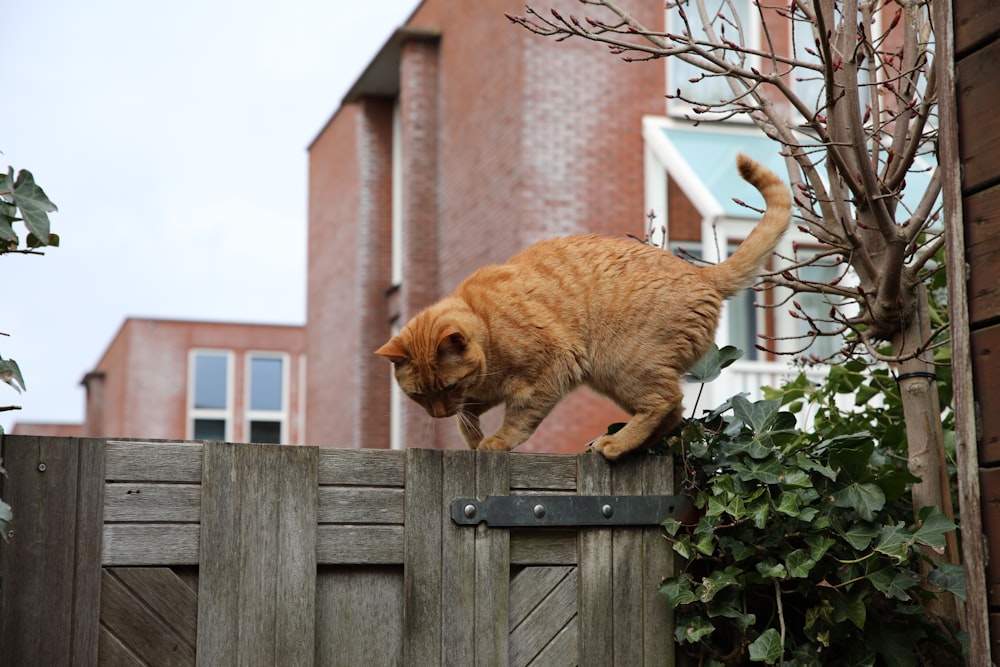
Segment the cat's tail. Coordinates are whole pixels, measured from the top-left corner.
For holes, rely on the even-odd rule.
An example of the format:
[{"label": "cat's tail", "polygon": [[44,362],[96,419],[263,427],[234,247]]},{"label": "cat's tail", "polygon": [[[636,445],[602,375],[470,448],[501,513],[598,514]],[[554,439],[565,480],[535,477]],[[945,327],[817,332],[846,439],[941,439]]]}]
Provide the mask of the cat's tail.
[{"label": "cat's tail", "polygon": [[766,209],[760,221],[747,237],[725,261],[705,269],[713,278],[718,288],[726,298],[733,296],[752,281],[787,229],[791,218],[791,195],[789,187],[773,172],[741,152],[737,157],[737,166],[742,177],[759,191],[764,198]]}]

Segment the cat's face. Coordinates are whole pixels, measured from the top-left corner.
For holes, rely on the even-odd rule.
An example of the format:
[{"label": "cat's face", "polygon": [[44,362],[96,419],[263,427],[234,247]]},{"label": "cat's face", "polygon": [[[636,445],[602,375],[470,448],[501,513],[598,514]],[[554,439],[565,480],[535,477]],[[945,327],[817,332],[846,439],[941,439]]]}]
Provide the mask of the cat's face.
[{"label": "cat's face", "polygon": [[431,331],[422,331],[411,322],[405,329],[375,352],[393,361],[398,386],[413,400],[422,406],[432,417],[441,418],[456,415],[466,403],[470,392],[481,383],[485,370],[485,359],[481,347],[454,325],[443,325]]}]

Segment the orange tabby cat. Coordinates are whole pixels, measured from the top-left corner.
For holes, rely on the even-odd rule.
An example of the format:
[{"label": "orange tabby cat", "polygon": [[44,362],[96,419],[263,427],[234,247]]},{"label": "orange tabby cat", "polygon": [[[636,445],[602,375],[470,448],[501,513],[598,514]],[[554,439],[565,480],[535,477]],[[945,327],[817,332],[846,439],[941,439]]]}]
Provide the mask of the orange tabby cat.
[{"label": "orange tabby cat", "polygon": [[[460,284],[453,294],[416,315],[400,332],[376,352],[392,360],[399,387],[435,418],[458,416],[460,431],[472,449],[510,450],[525,442],[565,394],[582,383],[609,397],[633,416],[622,430],[595,440],[593,448],[611,460],[651,443],[674,428],[682,418],[680,377],[711,347],[723,300],[734,295],[752,280],[788,226],[791,214],[790,190],[775,174],[741,153],[736,162],[742,177],[762,193],[767,209],[755,229],[728,259],[715,266],[696,267],[663,250],[631,240],[582,235],[543,241],[524,250],[505,264],[482,267]],[[479,418],[483,412],[502,403],[506,407],[503,425],[484,440]]]}]

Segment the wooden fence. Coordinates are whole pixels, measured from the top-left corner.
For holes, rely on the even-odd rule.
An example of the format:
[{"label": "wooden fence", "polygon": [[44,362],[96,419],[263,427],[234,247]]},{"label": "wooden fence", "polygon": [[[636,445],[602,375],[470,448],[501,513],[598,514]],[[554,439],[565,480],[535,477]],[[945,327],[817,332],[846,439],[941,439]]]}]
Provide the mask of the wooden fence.
[{"label": "wooden fence", "polygon": [[658,526],[561,526],[509,528],[458,524],[451,515],[453,500],[532,495],[640,496],[672,494],[672,461],[647,455],[609,465],[596,454],[573,456],[409,450],[405,452],[212,443],[152,442],[5,436],[3,497],[15,507],[12,536],[1,548],[0,664],[11,665],[456,665],[673,665],[671,612],[656,586],[673,569],[671,551]]}]

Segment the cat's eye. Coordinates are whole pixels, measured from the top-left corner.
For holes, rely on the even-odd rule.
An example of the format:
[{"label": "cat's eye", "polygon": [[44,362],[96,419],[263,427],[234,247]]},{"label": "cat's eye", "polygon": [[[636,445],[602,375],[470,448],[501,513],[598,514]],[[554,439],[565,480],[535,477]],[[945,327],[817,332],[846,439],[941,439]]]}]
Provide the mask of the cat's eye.
[{"label": "cat's eye", "polygon": [[447,385],[441,390],[444,392],[452,392],[458,389],[458,385],[456,383],[452,383]]}]

